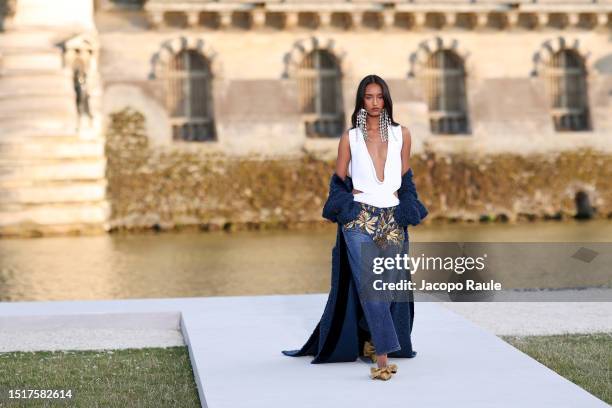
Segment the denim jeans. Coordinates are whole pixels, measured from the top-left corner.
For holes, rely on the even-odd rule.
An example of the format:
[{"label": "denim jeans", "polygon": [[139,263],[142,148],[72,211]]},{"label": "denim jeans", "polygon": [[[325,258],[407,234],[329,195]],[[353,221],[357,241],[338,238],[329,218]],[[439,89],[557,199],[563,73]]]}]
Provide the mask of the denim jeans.
[{"label": "denim jeans", "polygon": [[[376,252],[376,256],[389,256],[388,247],[378,249],[377,243],[383,223],[395,223],[392,218],[384,219],[383,212],[387,214],[392,213],[392,208],[383,209],[363,204],[360,218],[367,220],[368,228],[360,228],[354,222],[342,225],[342,232],[346,241],[351,272],[358,290],[360,300],[371,336],[371,340],[376,350],[377,355],[385,354],[402,349],[401,348],[391,313],[396,302],[373,299],[375,300],[366,299],[361,288],[361,276],[363,265],[368,263],[372,251]],[[367,246],[368,250],[364,252],[364,246]]]}]

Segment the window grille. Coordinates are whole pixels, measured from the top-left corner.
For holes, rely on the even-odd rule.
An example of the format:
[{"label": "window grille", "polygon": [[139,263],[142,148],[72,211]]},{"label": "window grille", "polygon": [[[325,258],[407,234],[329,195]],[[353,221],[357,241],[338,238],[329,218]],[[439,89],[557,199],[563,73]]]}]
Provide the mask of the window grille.
[{"label": "window grille", "polygon": [[216,140],[213,112],[211,88],[211,74],[209,61],[195,50],[182,50],[170,60],[166,74],[166,104],[170,117],[173,140],[192,141],[205,141]]},{"label": "window grille", "polygon": [[314,50],[305,56],[298,68],[297,75],[299,94],[299,108],[306,126],[306,133],[308,137],[339,137],[343,133],[345,122],[342,95],[341,72],[335,57],[325,50]]},{"label": "window grille", "polygon": [[462,60],[454,53],[448,50],[436,50],[428,59],[424,70],[423,77],[429,112],[430,129],[433,134],[456,134],[467,133],[468,124],[467,117],[465,83],[465,74]]},{"label": "window grille", "polygon": [[563,49],[553,55],[547,68],[547,74],[551,103],[552,115],[555,131],[575,131],[590,130],[586,77],[586,72],[582,58],[575,51]]}]

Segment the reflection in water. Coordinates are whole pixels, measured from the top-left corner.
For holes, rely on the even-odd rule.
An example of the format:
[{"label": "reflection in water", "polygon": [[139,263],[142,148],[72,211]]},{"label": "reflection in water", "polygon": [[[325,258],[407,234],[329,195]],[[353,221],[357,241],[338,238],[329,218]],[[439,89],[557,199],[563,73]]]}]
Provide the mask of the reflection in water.
[{"label": "reflection in water", "polygon": [[[330,283],[331,253],[336,237],[336,226],[331,224],[328,229],[309,231],[263,231],[224,233],[178,233],[110,235],[87,237],[55,237],[35,239],[0,239],[0,301],[147,298],[315,293],[328,292]],[[416,242],[466,241],[485,242],[570,242],[574,241],[607,242],[612,236],[612,222],[602,220],[586,222],[542,222],[527,224],[473,224],[425,225],[409,229],[410,240]],[[537,276],[530,284],[537,288]]]}]

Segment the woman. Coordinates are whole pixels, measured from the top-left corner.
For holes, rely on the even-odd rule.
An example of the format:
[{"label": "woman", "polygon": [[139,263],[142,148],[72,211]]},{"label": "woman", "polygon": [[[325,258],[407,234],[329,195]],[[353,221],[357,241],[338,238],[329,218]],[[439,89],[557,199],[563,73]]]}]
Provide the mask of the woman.
[{"label": "woman", "polygon": [[427,214],[427,210],[418,199],[409,164],[411,137],[408,130],[393,120],[393,109],[388,85],[377,75],[368,75],[359,83],[352,120],[352,128],[344,132],[340,139],[335,173],[330,180],[330,193],[323,210],[323,216],[339,224],[332,265],[332,286],[323,317],[302,349],[282,352],[290,356],[315,355],[314,363],[354,361],[358,355],[357,348],[378,365],[370,368],[370,378],[388,380],[398,371],[397,365],[388,363],[388,357],[415,357],[410,338],[414,312],[414,302],[396,302],[378,298],[371,300],[365,294],[364,278],[370,278],[372,270],[362,266],[371,265],[372,256],[393,256],[398,253],[407,253],[408,236],[406,226],[418,224]]}]

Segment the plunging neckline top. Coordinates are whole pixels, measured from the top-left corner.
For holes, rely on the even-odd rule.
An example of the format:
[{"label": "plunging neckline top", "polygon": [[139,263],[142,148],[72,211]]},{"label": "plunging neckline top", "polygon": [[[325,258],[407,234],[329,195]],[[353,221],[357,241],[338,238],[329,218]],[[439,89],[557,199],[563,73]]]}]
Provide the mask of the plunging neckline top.
[{"label": "plunging neckline top", "polygon": [[400,125],[395,126],[389,126],[388,131],[389,136],[385,142],[386,149],[382,172],[383,180],[379,179],[376,169],[374,157],[370,152],[360,128],[356,127],[349,130],[349,140],[351,155],[348,172],[352,179],[354,189],[361,192],[354,195],[354,200],[382,208],[396,205],[400,202],[394,193],[401,187],[401,154],[402,142]]},{"label": "plunging neckline top", "polygon": [[374,161],[367,146],[367,142],[366,141],[362,139],[366,148],[369,159],[370,157],[370,162],[373,170],[375,179],[379,184],[383,184],[386,176],[386,169],[388,161],[389,153],[389,140],[387,139],[388,140],[384,143],[386,146],[386,150],[385,159],[383,167],[383,180],[381,181],[378,177],[375,166]]}]

